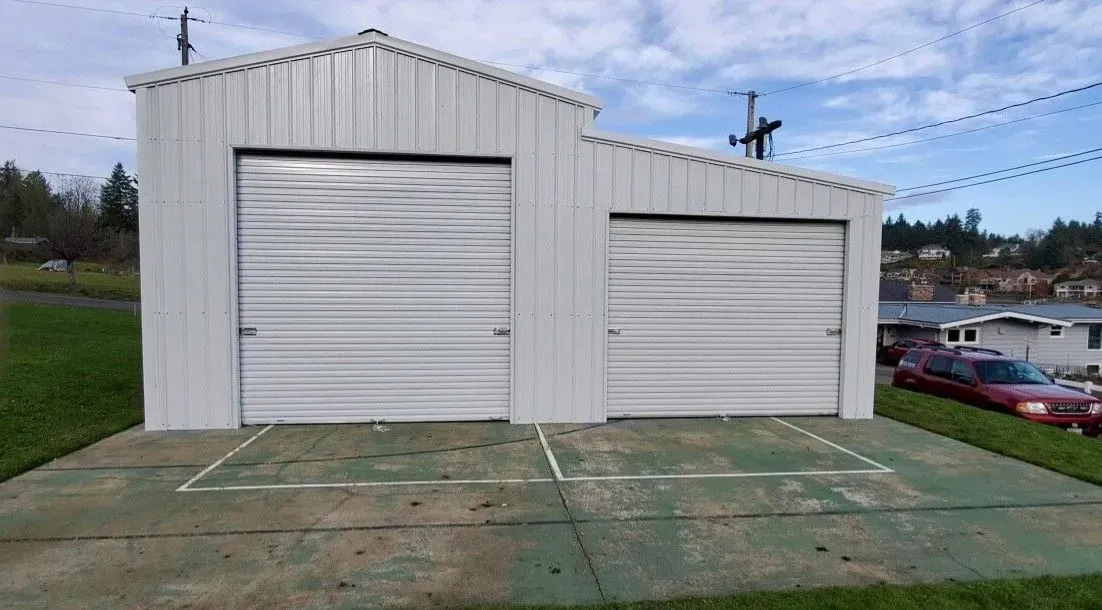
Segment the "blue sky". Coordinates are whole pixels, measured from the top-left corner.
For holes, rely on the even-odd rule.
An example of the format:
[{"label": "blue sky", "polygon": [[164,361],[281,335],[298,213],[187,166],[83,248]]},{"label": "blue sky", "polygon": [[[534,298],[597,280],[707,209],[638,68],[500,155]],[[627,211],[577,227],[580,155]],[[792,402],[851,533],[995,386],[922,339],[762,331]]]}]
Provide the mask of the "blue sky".
[{"label": "blue sky", "polygon": [[[842,72],[916,46],[1033,0],[787,0],[693,1],[623,0],[540,2],[524,0],[206,1],[191,14],[203,19],[302,34],[297,36],[193,22],[190,33],[203,61],[379,28],[395,36],[474,59],[721,90],[769,91]],[[760,98],[759,114],[785,121],[775,140],[778,154],[902,129],[988,109],[1102,80],[1102,3],[1097,0],[1049,0],[922,50],[844,78]],[[794,158],[788,163],[907,187],[1022,164],[1102,146],[1102,105],[929,143],[847,154],[849,149],[940,135],[1102,100],[1102,87],[981,119],[861,145],[831,149],[826,157]],[[175,23],[170,20],[0,1],[0,75],[74,82],[122,89],[122,76],[176,65]],[[591,93],[605,100],[598,127],[728,152],[726,134],[744,130],[745,99],[720,93],[631,83],[541,70],[518,69],[530,75]],[[1053,217],[1088,219],[1101,208],[1102,161],[985,186],[889,204],[890,213],[927,220],[979,207],[987,229],[1010,234],[1049,226]],[[133,136],[133,98],[128,92],[53,86],[0,78],[1,124]],[[133,168],[133,143],[0,130],[1,153],[28,168],[103,175],[117,159]],[[158,0],[56,0],[68,4],[171,17],[181,9]]]}]

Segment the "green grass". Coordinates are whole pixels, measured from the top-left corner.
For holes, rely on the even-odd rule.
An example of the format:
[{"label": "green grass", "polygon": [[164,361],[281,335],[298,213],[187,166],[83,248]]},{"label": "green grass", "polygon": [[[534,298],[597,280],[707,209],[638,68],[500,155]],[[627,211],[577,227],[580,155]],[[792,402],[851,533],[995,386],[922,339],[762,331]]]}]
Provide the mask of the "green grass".
[{"label": "green grass", "polygon": [[885,609],[895,610],[974,609],[1031,609],[1098,608],[1102,593],[1102,574],[1067,577],[1047,577],[1017,580],[1000,580],[914,585],[880,585],[876,586],[756,592],[717,598],[584,606],[592,609],[643,610],[765,610],[844,609],[859,608],[864,610]]},{"label": "green grass", "polygon": [[887,386],[876,386],[875,413],[997,453],[1011,457],[1091,483],[1102,485],[1102,441],[1068,432],[1056,427],[1036,423],[1007,414],[989,411],[926,395]]},{"label": "green grass", "polygon": [[140,286],[139,277],[135,275],[120,275],[110,272],[100,272],[101,266],[91,263],[77,263],[77,283],[75,291],[70,289],[67,274],[62,272],[37,271],[38,263],[10,263],[0,265],[0,288],[12,290],[72,294],[88,297],[121,300],[140,301]]},{"label": "green grass", "polygon": [[0,355],[0,481],[80,448],[142,421],[140,366],[140,318],[129,313],[53,306],[12,304],[5,310]]}]

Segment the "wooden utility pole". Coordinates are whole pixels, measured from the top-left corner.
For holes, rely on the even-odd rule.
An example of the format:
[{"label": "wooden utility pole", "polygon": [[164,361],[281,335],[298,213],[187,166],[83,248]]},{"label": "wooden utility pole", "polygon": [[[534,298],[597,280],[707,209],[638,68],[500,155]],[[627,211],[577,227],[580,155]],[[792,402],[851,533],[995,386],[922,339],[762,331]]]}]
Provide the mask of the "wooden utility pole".
[{"label": "wooden utility pole", "polygon": [[[755,91],[751,90],[747,92],[747,103],[746,134],[750,134],[755,128],[755,121],[754,117],[756,110],[756,99],[757,95]],[[752,148],[753,144],[750,140],[745,143],[745,156],[751,159],[754,155]]]},{"label": "wooden utility pole", "polygon": [[190,52],[194,48],[189,44],[188,33],[188,10],[185,6],[180,18],[180,33],[177,38],[178,44],[178,48],[181,53],[181,65],[188,65]]}]

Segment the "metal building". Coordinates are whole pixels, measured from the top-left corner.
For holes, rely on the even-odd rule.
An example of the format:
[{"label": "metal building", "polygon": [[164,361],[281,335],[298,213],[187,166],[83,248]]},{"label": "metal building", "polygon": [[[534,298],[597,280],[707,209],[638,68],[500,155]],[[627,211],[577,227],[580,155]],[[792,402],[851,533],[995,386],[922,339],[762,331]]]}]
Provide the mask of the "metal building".
[{"label": "metal building", "polygon": [[125,82],[137,95],[138,165],[141,187],[142,315],[146,427],[152,429],[228,428],[253,423],[503,419],[515,422],[596,422],[611,417],[691,415],[833,414],[848,418],[871,418],[881,209],[888,186],[593,129],[601,102],[587,95],[372,32],[363,35],[131,76]]}]

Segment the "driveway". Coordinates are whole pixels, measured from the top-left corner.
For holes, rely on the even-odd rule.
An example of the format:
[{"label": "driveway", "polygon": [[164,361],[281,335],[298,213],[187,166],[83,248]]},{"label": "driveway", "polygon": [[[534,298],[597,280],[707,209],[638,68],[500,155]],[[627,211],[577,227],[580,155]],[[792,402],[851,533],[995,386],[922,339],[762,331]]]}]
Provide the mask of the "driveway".
[{"label": "driveway", "polygon": [[227,431],[148,433],[134,428],[0,485],[0,607],[65,607],[155,605],[218,607],[410,606],[622,601],[715,595],[754,589],[858,585],[1082,573],[1102,571],[1102,489],[883,418],[857,422],[828,418],[636,420],[594,425],[523,426],[500,423],[281,426]]},{"label": "driveway", "polygon": [[890,385],[894,371],[894,367],[877,364],[876,366],[875,379],[875,383],[879,385]]},{"label": "driveway", "polygon": [[61,294],[33,292],[2,290],[0,294],[0,301],[19,303],[41,304],[128,311],[140,312],[140,303],[136,301],[123,301],[91,298]]}]

